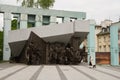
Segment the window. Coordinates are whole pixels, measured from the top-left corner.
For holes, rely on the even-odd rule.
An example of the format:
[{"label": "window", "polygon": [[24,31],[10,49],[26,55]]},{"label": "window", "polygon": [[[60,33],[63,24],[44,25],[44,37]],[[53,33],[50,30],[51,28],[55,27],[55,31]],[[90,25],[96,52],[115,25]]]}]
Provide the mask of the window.
[{"label": "window", "polygon": [[65,22],[64,21],[64,17],[58,17],[57,16],[56,21],[57,24]]},{"label": "window", "polygon": [[106,52],[106,45],[104,45],[104,52]]},{"label": "window", "polygon": [[108,46],[109,48],[109,52],[110,50],[110,45]]},{"label": "window", "polygon": [[98,38],[99,43],[101,43],[101,37]]},{"label": "window", "polygon": [[106,41],[106,37],[104,35],[104,43]]},{"label": "window", "polygon": [[11,26],[11,30],[21,29],[20,28],[20,14],[16,13],[13,13],[12,16]]},{"label": "window", "polygon": [[78,19],[76,18],[70,18],[70,22],[73,22]]},{"label": "window", "polygon": [[50,23],[50,16],[43,16],[42,20],[43,18],[42,22],[42,25],[49,25]]},{"label": "window", "polygon": [[101,52],[101,46],[99,46],[99,52]]},{"label": "window", "polygon": [[28,28],[31,27],[35,27],[35,15],[28,15]]},{"label": "window", "polygon": [[103,33],[107,31],[106,28],[102,28],[102,31]]}]

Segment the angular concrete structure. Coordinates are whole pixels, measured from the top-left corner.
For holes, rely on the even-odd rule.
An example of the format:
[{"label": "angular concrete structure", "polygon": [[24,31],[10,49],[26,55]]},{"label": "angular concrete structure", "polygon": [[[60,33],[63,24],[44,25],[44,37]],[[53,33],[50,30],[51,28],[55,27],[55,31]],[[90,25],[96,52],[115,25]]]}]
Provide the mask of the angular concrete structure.
[{"label": "angular concrete structure", "polygon": [[8,42],[10,43],[14,42],[27,40],[29,36],[31,31],[32,31],[36,34],[42,38],[47,42],[61,42],[68,43],[68,42],[72,36],[78,37],[82,37],[81,38],[82,41],[87,35],[89,31],[89,29],[90,21],[81,21],[83,20],[79,21],[79,20],[74,22],[70,22],[59,24],[57,24],[45,26],[37,27],[33,28],[25,29],[10,31],[9,30],[9,34],[8,38],[9,38]]},{"label": "angular concrete structure", "polygon": [[[56,42],[63,43],[66,45],[71,44],[74,49],[75,49],[75,54],[79,48],[80,43],[87,37],[89,31],[90,21],[86,20],[88,21],[79,20],[77,21],[64,23],[60,24],[56,24],[47,26],[37,27],[27,29],[23,29],[19,30],[9,31],[8,40],[11,50],[11,56],[14,57],[18,58],[18,56],[20,56],[23,52],[25,45],[26,47],[26,42],[28,43],[30,39],[30,38],[35,41],[36,46],[38,42],[39,46],[38,47],[40,46],[39,40],[41,43],[41,40],[42,39],[42,41],[43,39],[41,46],[44,42],[45,41],[47,43],[52,43]],[[37,39],[37,37],[36,38],[33,36],[34,37],[30,37],[31,35],[31,31],[32,33],[33,34],[37,36],[41,39]],[[47,64],[47,62],[41,62],[44,64]],[[46,51],[45,53],[44,51],[43,54],[47,55]],[[45,61],[48,59],[46,57]],[[37,40],[35,40],[33,39],[36,39]],[[72,43],[71,41],[72,39]],[[25,57],[25,54],[24,55]]]}]

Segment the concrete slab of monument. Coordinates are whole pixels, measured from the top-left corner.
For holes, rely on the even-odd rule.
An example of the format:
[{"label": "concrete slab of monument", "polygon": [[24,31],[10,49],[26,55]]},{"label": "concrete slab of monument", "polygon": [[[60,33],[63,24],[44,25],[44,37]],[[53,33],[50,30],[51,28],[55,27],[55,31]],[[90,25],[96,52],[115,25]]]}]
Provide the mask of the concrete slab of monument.
[{"label": "concrete slab of monument", "polygon": [[76,37],[80,37],[80,41],[82,42],[85,38],[85,36],[86,38],[89,31],[89,29],[90,21],[88,20],[85,21],[81,20],[80,21],[70,22],[58,24],[51,25],[45,26],[35,27],[26,29],[22,29],[18,30],[9,31],[9,36],[8,34],[9,38],[8,38],[9,40],[8,41],[12,52],[13,50],[14,52],[14,56],[19,56],[19,55],[23,49],[23,48],[25,45],[25,44],[29,37],[31,32],[35,32],[34,33],[45,41],[48,42],[61,42],[67,44],[70,40],[72,36]]},{"label": "concrete slab of monument", "polygon": [[64,42],[64,43],[68,42],[71,37],[71,36],[75,35],[73,36],[78,36],[83,38],[88,35],[90,22],[89,20],[83,21],[82,19],[81,21],[69,22],[58,24],[51,25],[45,26],[35,27],[26,29],[22,29],[18,30],[9,31],[9,38],[8,42],[10,43],[19,41],[23,41],[28,39],[31,31],[35,33],[37,35],[42,38],[47,42],[53,42],[57,41]]}]

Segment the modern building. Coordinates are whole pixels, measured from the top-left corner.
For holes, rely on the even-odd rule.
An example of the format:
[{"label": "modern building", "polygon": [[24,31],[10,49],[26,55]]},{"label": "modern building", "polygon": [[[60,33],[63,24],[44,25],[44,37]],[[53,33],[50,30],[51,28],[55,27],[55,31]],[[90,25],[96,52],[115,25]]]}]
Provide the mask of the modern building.
[{"label": "modern building", "polygon": [[35,8],[31,8],[19,7],[15,6],[5,5],[0,4],[0,13],[3,13],[4,15],[4,43],[3,58],[5,60],[9,60],[11,54],[10,53],[11,51],[8,44],[8,31],[12,30],[11,29],[11,21],[13,18],[17,19],[18,26],[16,27],[19,29],[26,29],[30,27],[42,27],[40,26],[44,27],[44,25],[53,25],[61,23],[70,22],[76,20],[82,20],[86,19],[86,13],[84,12],[67,11],[61,10],[48,10],[44,9],[46,10]]}]

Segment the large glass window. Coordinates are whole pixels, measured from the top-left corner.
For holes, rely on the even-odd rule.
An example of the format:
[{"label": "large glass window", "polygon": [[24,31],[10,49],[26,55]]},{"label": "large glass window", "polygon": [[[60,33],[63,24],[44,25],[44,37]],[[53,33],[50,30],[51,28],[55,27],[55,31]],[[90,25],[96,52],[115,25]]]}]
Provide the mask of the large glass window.
[{"label": "large glass window", "polygon": [[35,15],[28,15],[28,28],[33,27],[35,27]]},{"label": "large glass window", "polygon": [[50,23],[50,16],[43,16],[42,19],[42,25],[49,25]]}]

